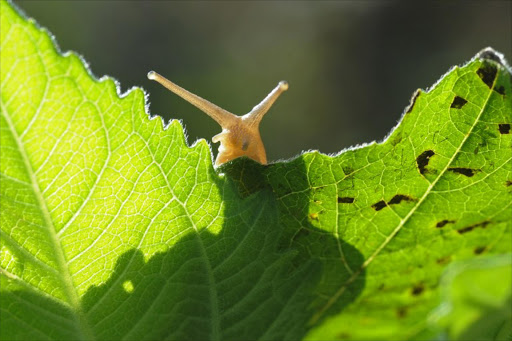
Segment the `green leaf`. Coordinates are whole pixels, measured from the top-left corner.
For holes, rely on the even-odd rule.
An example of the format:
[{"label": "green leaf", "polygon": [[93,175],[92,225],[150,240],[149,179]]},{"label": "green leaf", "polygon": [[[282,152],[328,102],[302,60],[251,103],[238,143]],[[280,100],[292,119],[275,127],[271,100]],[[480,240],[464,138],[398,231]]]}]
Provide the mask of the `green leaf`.
[{"label": "green leaf", "polygon": [[432,318],[439,324],[445,327],[446,332],[450,339],[459,340],[509,340],[512,336],[512,254],[503,255],[478,259],[456,263],[449,267],[443,278],[443,302]]},{"label": "green leaf", "polygon": [[121,96],[111,78],[94,79],[76,54],[60,55],[49,35],[32,21],[21,17],[9,3],[1,0],[1,174],[0,339],[97,340],[210,339],[214,340],[381,339],[419,338],[430,334],[428,314],[441,303],[442,273],[451,262],[510,253],[512,232],[512,76],[502,56],[489,48],[465,65],[451,69],[429,92],[418,91],[400,123],[382,143],[373,143],[330,156],[316,152],[304,153],[293,160],[262,166],[243,158],[214,170],[209,146],[203,139],[188,148],[178,120],[164,127],[161,118],[146,115],[144,93],[136,88]]}]

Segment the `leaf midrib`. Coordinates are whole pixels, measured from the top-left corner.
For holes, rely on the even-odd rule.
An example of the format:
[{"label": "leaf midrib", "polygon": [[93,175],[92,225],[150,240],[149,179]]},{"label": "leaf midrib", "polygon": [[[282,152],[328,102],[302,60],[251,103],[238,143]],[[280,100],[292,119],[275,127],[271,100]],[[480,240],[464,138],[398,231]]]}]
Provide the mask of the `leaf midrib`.
[{"label": "leaf midrib", "polygon": [[85,320],[81,305],[77,293],[73,284],[71,275],[67,266],[60,241],[58,237],[45,200],[42,194],[30,160],[25,150],[23,143],[18,135],[10,116],[6,109],[2,99],[0,97],[0,101],[2,108],[2,113],[8,125],[10,131],[15,141],[17,147],[22,157],[25,168],[29,176],[32,188],[37,201],[39,202],[40,211],[48,231],[50,237],[50,241],[55,251],[55,256],[61,280],[70,305],[76,314],[75,319],[76,329],[80,340],[90,340],[94,339],[92,331],[90,327]]},{"label": "leaf midrib", "polygon": [[498,74],[497,74],[489,91],[481,110],[475,119],[473,124],[462,140],[459,146],[455,151],[443,170],[439,174],[439,175],[434,181],[430,183],[422,197],[418,201],[415,206],[411,208],[410,212],[402,219],[398,225],[384,241],[366,260],[356,272],[344,282],[338,290],[318,312],[314,314],[310,321],[311,325],[316,323],[333,304],[338,300],[349,285],[357,279],[357,278],[363,271],[388,244],[407,222],[410,218],[417,210],[421,205],[440,179],[442,178],[452,163],[463,147],[479,121],[488,104],[493,91],[493,89],[498,78]]}]

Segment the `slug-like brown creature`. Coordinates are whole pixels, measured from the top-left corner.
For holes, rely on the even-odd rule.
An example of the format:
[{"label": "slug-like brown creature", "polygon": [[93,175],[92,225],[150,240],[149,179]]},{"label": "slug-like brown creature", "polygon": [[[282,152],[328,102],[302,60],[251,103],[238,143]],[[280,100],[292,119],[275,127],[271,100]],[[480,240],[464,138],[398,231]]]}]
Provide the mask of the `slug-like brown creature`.
[{"label": "slug-like brown creature", "polygon": [[246,156],[262,164],[266,164],[267,162],[265,149],[259,131],[259,125],[262,118],[282,92],[288,90],[288,83],[284,81],[280,82],[261,103],[256,106],[247,114],[243,116],[237,116],[194,94],[180,87],[154,71],[148,72],[148,79],[156,81],[171,91],[195,106],[210,116],[221,126],[222,130],[220,134],[215,135],[212,139],[213,143],[220,142],[219,152],[215,162],[216,167],[240,156]]}]

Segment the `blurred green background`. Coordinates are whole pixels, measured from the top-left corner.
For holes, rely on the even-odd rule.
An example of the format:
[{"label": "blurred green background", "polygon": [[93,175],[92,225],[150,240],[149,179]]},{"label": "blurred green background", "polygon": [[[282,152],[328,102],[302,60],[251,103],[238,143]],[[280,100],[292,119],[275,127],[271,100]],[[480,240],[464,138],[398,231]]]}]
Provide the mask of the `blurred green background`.
[{"label": "blurred green background", "polygon": [[54,34],[62,51],[74,50],[84,57],[97,77],[108,75],[119,80],[123,92],[134,86],[141,86],[148,91],[151,115],[182,119],[191,144],[200,137],[209,140],[220,131],[215,122],[195,108],[145,77],[148,71],[155,70],[185,88],[236,114],[245,114],[264,97],[281,80],[288,80],[291,88],[281,96],[262,122],[261,131],[270,161],[292,157],[304,150],[317,149],[324,153],[336,153],[345,148],[374,140],[381,141],[398,121],[415,89],[429,87],[453,65],[462,64],[484,47],[491,46],[512,60],[512,1],[317,1],[313,2],[229,1],[19,1],[15,4]]}]

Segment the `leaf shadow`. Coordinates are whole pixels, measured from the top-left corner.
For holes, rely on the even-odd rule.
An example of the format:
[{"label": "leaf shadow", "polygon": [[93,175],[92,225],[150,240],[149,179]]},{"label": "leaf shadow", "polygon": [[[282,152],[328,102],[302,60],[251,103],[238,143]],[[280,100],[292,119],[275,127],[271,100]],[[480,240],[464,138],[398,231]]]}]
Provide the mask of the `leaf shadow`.
[{"label": "leaf shadow", "polygon": [[[309,211],[311,196],[307,171],[303,160],[299,158],[289,163],[262,166],[243,157],[221,168],[223,178],[211,170],[226,204],[223,214],[225,220],[220,232],[212,233],[206,229],[185,234],[167,252],[159,252],[146,259],[141,249],[131,249],[120,256],[110,277],[103,285],[90,287],[82,298],[83,315],[97,339],[149,340],[299,340],[323,320],[341,311],[361,293],[365,284],[364,270],[352,283],[350,270],[360,269],[364,259],[360,252],[349,244],[314,226]],[[305,188],[293,198],[293,206],[284,205],[280,196],[293,188]],[[328,303],[346,282],[350,282],[339,297]],[[340,260],[340,248],[343,252],[346,261]],[[276,174],[288,174],[281,178]]]},{"label": "leaf shadow", "polygon": [[[313,186],[310,171],[307,166],[311,160],[306,161],[302,156],[289,162],[272,164],[264,166],[246,158],[241,158],[220,168],[235,185],[240,196],[247,197],[262,191],[272,192],[273,204],[277,207],[279,236],[277,247],[278,252],[293,252],[295,256],[288,262],[296,272],[304,271],[308,277],[302,277],[301,282],[307,279],[308,285],[295,284],[295,290],[299,293],[300,299],[295,300],[295,309],[300,312],[294,320],[296,329],[285,331],[290,327],[285,321],[280,321],[281,329],[276,328],[276,332],[271,339],[276,340],[285,339],[294,340],[301,339],[310,331],[332,316],[339,314],[343,309],[357,298],[364,289],[366,271],[362,266],[365,259],[359,250],[341,238],[336,238],[330,229],[334,229],[331,215],[318,207],[319,201],[327,198],[338,205],[348,205],[354,202],[340,198],[334,185]],[[341,338],[350,338],[350,326],[340,326],[339,331],[333,334],[339,334]],[[280,279],[286,282],[288,279],[284,277]],[[339,219],[336,214],[333,219]],[[328,224],[321,224],[327,220]],[[340,226],[340,233],[344,227]],[[269,338],[259,338],[265,340]]]}]

